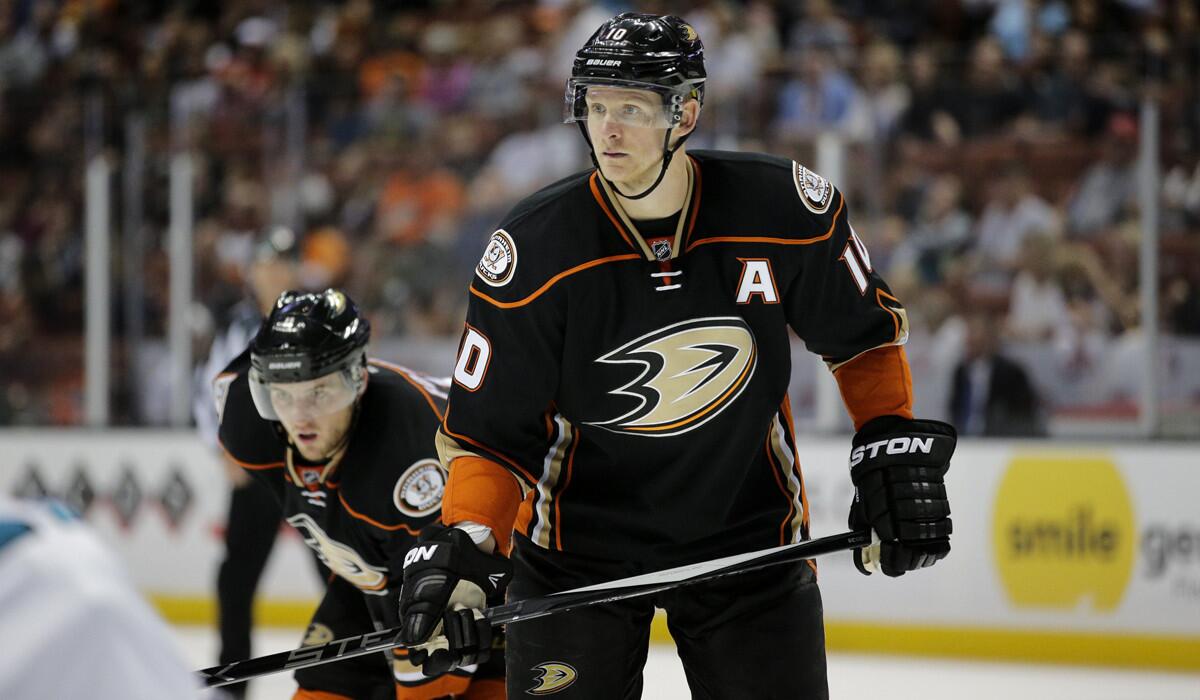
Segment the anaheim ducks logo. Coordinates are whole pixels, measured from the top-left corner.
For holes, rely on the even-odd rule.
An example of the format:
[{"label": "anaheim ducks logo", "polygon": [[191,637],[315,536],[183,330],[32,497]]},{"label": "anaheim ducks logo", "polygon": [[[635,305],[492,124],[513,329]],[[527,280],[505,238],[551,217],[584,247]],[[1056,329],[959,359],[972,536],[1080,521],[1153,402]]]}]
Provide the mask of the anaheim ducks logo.
[{"label": "anaheim ducks logo", "polygon": [[690,431],[718,415],[744,390],[755,370],[757,355],[753,334],[741,317],[711,317],[676,323],[650,333],[598,358],[597,362],[612,364],[631,363],[641,365],[643,369],[635,379],[609,393],[638,398],[638,406],[622,416],[590,424],[617,432],[656,436],[670,436]]},{"label": "anaheim ducks logo", "polygon": [[300,646],[316,646],[325,644],[334,640],[334,633],[330,627],[321,623],[314,622],[310,624],[302,641]]},{"label": "anaheim ducks logo", "polygon": [[288,522],[300,532],[305,542],[331,570],[357,587],[365,593],[375,595],[382,595],[386,582],[386,569],[371,566],[354,549],[332,539],[317,523],[312,517],[303,512],[286,518]]},{"label": "anaheim ducks logo", "polygon": [[681,26],[682,33],[683,32],[685,41],[690,42],[696,41],[698,39],[698,35],[694,28],[687,24]]},{"label": "anaheim ducks logo", "polygon": [[537,685],[525,692],[531,695],[547,695],[559,692],[566,689],[574,683],[578,676],[577,671],[570,665],[563,662],[545,662],[530,669],[540,674],[535,680]]}]

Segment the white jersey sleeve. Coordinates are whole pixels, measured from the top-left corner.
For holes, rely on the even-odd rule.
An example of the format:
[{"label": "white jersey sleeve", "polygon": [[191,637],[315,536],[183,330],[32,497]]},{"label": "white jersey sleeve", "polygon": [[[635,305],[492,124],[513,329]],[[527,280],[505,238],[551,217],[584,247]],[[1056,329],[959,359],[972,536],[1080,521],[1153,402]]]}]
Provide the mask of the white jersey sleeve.
[{"label": "white jersey sleeve", "polygon": [[0,494],[0,639],[5,639],[5,652],[0,657],[0,698],[82,698],[131,700],[199,697],[199,679],[188,669],[173,633],[134,588],[119,560],[83,522],[75,518],[65,507],[51,502],[16,501]]}]

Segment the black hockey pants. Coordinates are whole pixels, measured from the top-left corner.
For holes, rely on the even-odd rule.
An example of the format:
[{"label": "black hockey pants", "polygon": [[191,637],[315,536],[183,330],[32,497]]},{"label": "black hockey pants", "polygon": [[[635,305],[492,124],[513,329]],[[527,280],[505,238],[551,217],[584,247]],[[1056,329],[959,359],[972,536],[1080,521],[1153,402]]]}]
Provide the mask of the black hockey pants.
[{"label": "black hockey pants", "polygon": [[[631,700],[642,696],[642,673],[655,606],[664,609],[693,698],[707,700],[828,700],[822,604],[813,569],[806,563],[779,566],[667,591],[656,595],[606,603],[507,625],[508,696],[513,698],[552,693],[565,699]],[[517,534],[513,557],[515,573],[507,595],[511,601],[648,572],[628,562],[614,562],[548,551]]]}]

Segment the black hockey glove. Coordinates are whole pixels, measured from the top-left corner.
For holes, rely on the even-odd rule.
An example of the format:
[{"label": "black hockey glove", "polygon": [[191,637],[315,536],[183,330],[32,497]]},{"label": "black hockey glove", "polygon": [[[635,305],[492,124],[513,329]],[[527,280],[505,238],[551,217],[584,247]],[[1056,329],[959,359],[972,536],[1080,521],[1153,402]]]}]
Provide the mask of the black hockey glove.
[{"label": "black hockey glove", "polygon": [[[938,421],[905,419],[897,416],[882,416],[867,423],[854,437],[850,461],[851,475],[856,491],[850,511],[849,524],[852,529],[872,528],[880,541],[878,564],[887,576],[899,576],[907,572],[932,565],[949,554],[952,525],[944,480],[958,438],[953,426]],[[871,574],[864,564],[862,550],[855,550],[855,564],[864,574]]]},{"label": "black hockey glove", "polygon": [[[485,662],[490,654],[492,638],[490,622],[474,613],[490,604],[500,603],[513,568],[506,557],[482,552],[468,534],[459,529],[432,525],[422,530],[419,541],[405,556],[402,587],[400,597],[401,642],[410,648],[409,660],[429,676],[440,675],[457,667]],[[439,633],[445,636],[445,644],[438,640],[434,645],[420,646]]]}]

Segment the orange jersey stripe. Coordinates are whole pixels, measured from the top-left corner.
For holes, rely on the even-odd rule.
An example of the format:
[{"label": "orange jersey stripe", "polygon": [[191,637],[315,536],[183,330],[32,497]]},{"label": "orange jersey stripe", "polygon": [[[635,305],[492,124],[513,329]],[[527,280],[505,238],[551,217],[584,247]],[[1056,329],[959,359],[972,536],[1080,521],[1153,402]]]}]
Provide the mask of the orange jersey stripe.
[{"label": "orange jersey stripe", "polygon": [[581,436],[576,432],[571,448],[571,452],[568,458],[566,468],[566,475],[561,487],[556,496],[551,489],[551,496],[553,500],[552,506],[554,510],[554,523],[556,546],[561,552],[562,548],[561,533],[561,509],[560,502],[562,497],[570,483],[573,470],[575,452],[581,440]]},{"label": "orange jersey stripe", "polygon": [[404,530],[414,535],[419,535],[419,530],[415,529],[404,523],[400,523],[396,525],[386,525],[354,510],[348,503],[339,490],[339,500],[348,513],[355,518],[368,523],[378,528],[388,531]]},{"label": "orange jersey stripe", "polygon": [[435,401],[429,394],[426,389],[417,382],[405,371],[401,367],[385,361],[376,359],[372,359],[369,363],[390,370],[398,374],[407,382],[420,392],[440,422],[443,417],[442,412],[438,409]]},{"label": "orange jersey stripe", "polygon": [[701,196],[701,171],[698,162],[689,155],[692,165],[692,171],[694,176],[693,195],[690,219],[688,223],[688,229],[685,235],[684,242],[685,250],[688,246],[696,223]]},{"label": "orange jersey stripe", "polygon": [[617,230],[620,235],[631,248],[637,249],[634,243],[631,239],[618,219],[613,213],[605,201],[598,184],[599,171],[595,171],[589,179],[589,186],[594,197],[601,208]]},{"label": "orange jersey stripe", "polygon": [[499,308],[507,309],[519,307],[528,304],[543,294],[564,278],[581,271],[607,263],[628,260],[634,260],[643,258],[640,254],[623,254],[591,260],[557,274],[540,287],[533,293],[522,299],[512,302],[501,302],[477,290],[473,286],[469,287],[470,293]]},{"label": "orange jersey stripe", "polygon": [[803,239],[795,239],[757,236],[747,237],[738,237],[734,236],[706,238],[690,244],[687,249],[689,251],[702,245],[713,243],[765,243],[785,245],[809,245],[826,240],[831,236],[836,226],[837,220],[843,210],[844,201],[841,201],[835,213],[828,230],[821,236]]},{"label": "orange jersey stripe", "polygon": [[781,545],[788,543],[787,528],[793,517],[795,510],[792,497],[783,481],[783,476],[782,472],[785,467],[781,464],[777,463],[771,442],[771,431],[768,431],[764,445],[764,450],[774,479],[779,489],[786,499],[789,506],[788,512],[779,529]]},{"label": "orange jersey stripe", "polygon": [[517,516],[514,522],[514,530],[528,537],[530,536],[530,526],[533,516],[533,502],[537,495],[537,489],[530,489],[526,494],[519,507]]},{"label": "orange jersey stripe", "polygon": [[484,450],[499,457],[510,467],[517,472],[529,483],[536,483],[537,479],[533,476],[510,457],[479,442],[465,435],[457,433],[452,430],[448,427],[449,410],[448,408],[446,414],[442,422],[442,429],[447,435]]},{"label": "orange jersey stripe", "polygon": [[[807,499],[805,482],[803,478],[803,473],[798,452],[794,452],[795,460],[795,469],[800,481],[801,491],[801,501],[803,509],[802,522],[803,526],[807,530],[809,526],[809,521],[810,509]],[[790,398],[785,394],[782,406],[784,415],[786,420],[785,427],[791,440],[795,450],[798,443],[795,436],[794,421],[790,407]]]},{"label": "orange jersey stripe", "polygon": [[284,467],[286,465],[283,461],[264,464],[257,464],[240,461],[235,457],[221,443],[221,448],[225,455],[232,461],[245,469],[252,470],[261,470]]},{"label": "orange jersey stripe", "polygon": [[892,342],[897,342],[900,338],[902,326],[901,320],[897,312],[882,302],[884,298],[888,299],[900,305],[899,299],[880,288],[876,290],[876,303],[892,316],[895,331]]}]

